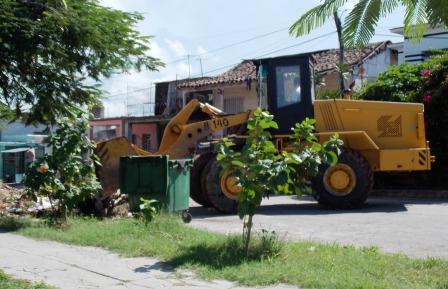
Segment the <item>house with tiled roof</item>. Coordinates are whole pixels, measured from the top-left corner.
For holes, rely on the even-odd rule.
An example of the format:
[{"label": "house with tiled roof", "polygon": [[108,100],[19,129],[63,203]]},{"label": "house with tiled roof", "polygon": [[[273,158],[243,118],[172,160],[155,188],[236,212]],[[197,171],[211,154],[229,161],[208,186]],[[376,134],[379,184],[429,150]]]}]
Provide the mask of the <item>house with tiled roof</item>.
[{"label": "house with tiled roof", "polygon": [[246,60],[227,71],[219,75],[211,77],[205,77],[160,83],[156,84],[156,114],[173,115],[183,107],[190,100],[194,98],[198,99],[202,102],[210,104],[228,113],[236,113],[246,109],[258,106],[257,93],[256,87],[257,83],[257,74],[256,67],[252,61]]},{"label": "house with tiled roof", "polygon": [[[257,94],[258,78],[257,64],[259,60],[245,60],[228,71],[216,76],[182,80],[173,82],[159,83],[156,89],[156,106],[160,107],[155,113],[173,114],[180,110],[190,99],[195,98],[213,105],[228,113],[235,113],[248,110],[259,106]],[[378,74],[383,71],[389,66],[397,63],[398,59],[397,51],[389,48],[391,41],[372,43],[362,48],[346,50],[344,59],[348,72],[347,84],[354,82],[358,88],[365,83],[374,80]],[[320,93],[325,95],[325,91],[338,90],[338,49],[330,49],[310,53],[314,62],[314,72],[324,80],[325,85],[319,87]]]},{"label": "house with tiled roof", "polygon": [[[390,65],[394,65],[398,63],[398,51],[392,48],[390,40],[382,42],[371,43],[362,48],[350,49],[346,50],[344,54],[344,61],[347,71],[346,85],[348,85],[355,81],[355,90],[359,88],[366,83],[375,80],[378,74],[386,70]],[[324,81],[324,85],[320,87],[320,91],[337,90],[339,81],[338,71],[339,55],[339,49],[331,49],[312,53],[315,60],[315,72],[322,77]]]}]

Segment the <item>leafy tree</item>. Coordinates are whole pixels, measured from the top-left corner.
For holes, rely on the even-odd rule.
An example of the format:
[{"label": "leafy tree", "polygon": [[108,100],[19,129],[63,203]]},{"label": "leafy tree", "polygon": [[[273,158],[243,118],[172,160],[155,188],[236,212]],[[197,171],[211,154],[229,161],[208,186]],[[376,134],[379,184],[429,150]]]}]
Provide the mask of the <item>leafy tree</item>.
[{"label": "leafy tree", "polygon": [[[406,36],[417,39],[421,38],[426,29],[427,22],[432,26],[439,24],[443,24],[448,26],[448,5],[446,5],[446,0],[358,0],[353,9],[348,15],[345,20],[343,29],[344,31],[343,35],[344,41],[349,47],[366,45],[375,33],[375,28],[380,18],[388,15],[396,8],[401,5],[405,7],[404,31]],[[304,13],[290,28],[290,33],[298,37],[309,33],[313,30],[321,26],[349,1],[347,0],[322,0],[320,4]]]},{"label": "leafy tree", "polygon": [[79,113],[76,118],[63,117],[58,119],[58,127],[54,133],[50,134],[47,141],[52,150],[50,154],[45,154],[42,158],[37,160],[30,165],[25,175],[24,184],[25,184],[27,193],[35,199],[40,196],[48,197],[51,203],[56,216],[60,216],[65,221],[67,212],[72,209],[81,202],[89,200],[96,194],[101,187],[96,178],[95,171],[95,162],[97,162],[97,156],[93,154],[94,145],[88,138],[86,133],[88,129],[88,115],[85,113]]},{"label": "leafy tree", "polygon": [[238,213],[240,218],[245,220],[243,233],[246,256],[248,255],[248,251],[253,223],[253,217],[261,203],[263,197],[271,193],[283,193],[288,194],[292,192],[298,195],[311,192],[309,178],[318,174],[319,165],[323,162],[332,165],[336,164],[338,151],[341,141],[335,136],[322,145],[318,143],[316,137],[311,133],[314,129],[314,120],[307,119],[293,128],[292,142],[293,146],[293,152],[283,151],[279,152],[272,141],[270,129],[277,129],[278,125],[273,119],[273,115],[258,108],[247,123],[248,135],[244,145],[241,150],[234,149],[234,142],[226,138],[217,147],[217,158],[225,171],[230,171],[238,180],[242,190],[238,198]]},{"label": "leafy tree", "polygon": [[129,13],[100,6],[97,0],[0,0],[0,116],[12,119],[22,118],[28,123],[40,122],[55,124],[59,116],[69,116],[83,107],[96,101],[100,95],[99,86],[88,82],[99,82],[101,78],[106,77],[117,71],[123,71],[146,69],[153,70],[163,64],[157,59],[148,55],[150,37],[140,35],[134,28],[135,24],[144,17],[137,13]]}]

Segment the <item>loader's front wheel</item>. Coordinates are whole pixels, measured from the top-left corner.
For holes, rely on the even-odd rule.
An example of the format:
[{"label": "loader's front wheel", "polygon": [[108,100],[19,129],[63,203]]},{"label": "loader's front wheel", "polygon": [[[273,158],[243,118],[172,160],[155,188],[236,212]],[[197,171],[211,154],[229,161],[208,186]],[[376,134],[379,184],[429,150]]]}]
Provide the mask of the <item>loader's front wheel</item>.
[{"label": "loader's front wheel", "polygon": [[[204,169],[202,173],[202,187],[210,202],[216,210],[223,213],[230,214],[235,214],[237,211],[237,206],[236,197],[232,195],[237,194],[238,186],[232,176],[226,173],[225,172],[221,174],[222,168],[219,163],[214,157],[209,162]],[[231,193],[228,192],[224,193],[222,186],[229,189]]]},{"label": "loader's front wheel", "polygon": [[361,154],[353,150],[348,149],[344,149],[339,157],[338,163],[334,166],[322,165],[320,166],[318,175],[314,178],[313,182],[314,198],[322,205],[326,207],[341,209],[346,209],[359,207],[364,204],[373,185],[373,174],[368,162]]},{"label": "loader's front wheel", "polygon": [[209,161],[214,157],[213,153],[203,153],[196,158],[193,164],[190,175],[190,197],[196,202],[201,205],[205,207],[212,207],[212,205],[208,199],[208,196],[204,192],[201,185],[201,176],[204,169]]}]

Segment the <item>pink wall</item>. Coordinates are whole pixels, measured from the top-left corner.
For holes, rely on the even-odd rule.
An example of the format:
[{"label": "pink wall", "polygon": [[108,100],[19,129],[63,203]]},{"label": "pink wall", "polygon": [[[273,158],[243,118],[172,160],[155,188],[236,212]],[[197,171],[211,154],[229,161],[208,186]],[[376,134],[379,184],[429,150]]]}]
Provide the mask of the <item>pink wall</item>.
[{"label": "pink wall", "polygon": [[131,123],[130,126],[131,133],[134,144],[135,144],[143,148],[144,144],[142,143],[143,139],[143,135],[150,135],[150,152],[154,152],[158,150],[157,124],[155,123]]},{"label": "pink wall", "polygon": [[98,119],[90,120],[89,123],[91,127],[89,133],[90,138],[92,139],[93,137],[93,127],[104,126],[116,126],[115,133],[116,133],[116,137],[124,136],[125,132],[124,131],[124,120],[121,118],[113,118],[109,119]]}]

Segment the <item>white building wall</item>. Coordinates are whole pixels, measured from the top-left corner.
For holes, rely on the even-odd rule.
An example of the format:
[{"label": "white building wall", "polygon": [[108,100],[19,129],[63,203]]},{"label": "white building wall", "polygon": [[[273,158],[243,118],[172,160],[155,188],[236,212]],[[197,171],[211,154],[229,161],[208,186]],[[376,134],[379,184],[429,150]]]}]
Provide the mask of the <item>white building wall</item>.
[{"label": "white building wall", "polygon": [[[438,27],[436,28],[429,28],[426,32],[422,39],[418,42],[414,42],[407,38],[405,38],[403,45],[403,53],[399,55],[399,63],[407,62],[412,63],[418,63],[428,58],[428,51],[438,49],[448,49],[448,28]],[[403,35],[403,29],[401,28],[391,29],[391,32]]]},{"label": "white building wall", "polygon": [[384,72],[391,64],[391,51],[388,47],[388,49],[365,61],[359,66],[355,67],[353,71],[352,80],[350,81],[355,81],[355,85],[354,90],[357,91],[364,85],[377,79],[379,73]]},{"label": "white building wall", "polygon": [[[386,50],[367,60],[358,67],[354,69],[354,77],[366,79],[368,81],[372,81],[376,79],[378,74],[385,71],[391,64],[391,53],[390,49],[386,49]],[[359,72],[364,72],[363,74]]]}]

